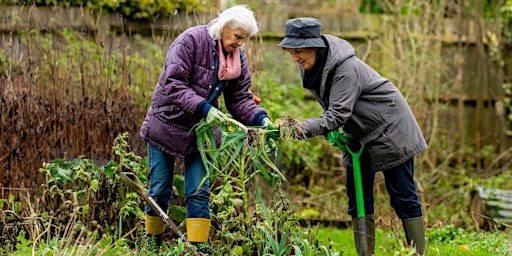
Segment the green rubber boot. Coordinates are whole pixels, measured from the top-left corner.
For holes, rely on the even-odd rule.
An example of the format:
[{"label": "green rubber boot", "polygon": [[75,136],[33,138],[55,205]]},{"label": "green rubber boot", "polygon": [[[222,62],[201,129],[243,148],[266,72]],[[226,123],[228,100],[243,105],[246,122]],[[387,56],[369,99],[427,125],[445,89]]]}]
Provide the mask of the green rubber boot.
[{"label": "green rubber boot", "polygon": [[367,235],[367,239],[366,240],[368,248],[368,255],[362,255],[362,235],[360,232],[356,232],[359,226],[359,219],[357,216],[353,216],[352,219],[352,226],[353,230],[354,238],[357,254],[360,256],[370,256],[374,254],[375,248],[375,218],[373,214],[369,215],[365,215],[365,219]]},{"label": "green rubber boot", "polygon": [[424,228],[423,217],[421,216],[419,217],[402,220],[403,225],[407,242],[411,246],[417,247],[416,248],[417,255],[425,255],[426,244],[425,239],[425,232]]}]

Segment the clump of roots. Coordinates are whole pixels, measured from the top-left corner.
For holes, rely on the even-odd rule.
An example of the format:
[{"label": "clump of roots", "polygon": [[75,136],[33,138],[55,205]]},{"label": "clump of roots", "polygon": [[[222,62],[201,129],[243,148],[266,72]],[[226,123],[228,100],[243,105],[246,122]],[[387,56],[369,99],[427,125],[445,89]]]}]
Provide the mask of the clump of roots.
[{"label": "clump of roots", "polygon": [[280,135],[282,140],[297,139],[302,139],[306,138],[306,131],[304,127],[300,125],[300,121],[296,119],[285,117],[286,118],[277,119],[274,124],[274,125],[280,129]]},{"label": "clump of roots", "polygon": [[249,145],[259,145],[261,142],[261,136],[259,131],[257,130],[259,129],[248,129],[247,132],[247,140]]}]

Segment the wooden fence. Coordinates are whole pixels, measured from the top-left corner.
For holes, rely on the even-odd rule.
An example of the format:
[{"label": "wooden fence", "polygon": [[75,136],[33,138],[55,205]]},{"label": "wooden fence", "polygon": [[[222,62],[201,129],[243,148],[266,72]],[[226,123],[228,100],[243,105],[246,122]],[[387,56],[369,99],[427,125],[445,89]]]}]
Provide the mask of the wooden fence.
[{"label": "wooden fence", "polygon": [[[457,143],[443,146],[452,147],[453,152],[460,155],[458,162],[463,162],[465,157],[473,157],[480,158],[480,151],[487,145],[493,146],[500,159],[476,159],[474,167],[479,170],[485,170],[503,165],[508,166],[510,158],[508,151],[512,144],[512,138],[505,133],[511,127],[506,118],[506,109],[500,108],[504,97],[501,76],[496,74],[499,69],[486,53],[482,53],[482,49],[489,46],[488,40],[482,39],[483,31],[496,31],[496,25],[470,20],[461,21],[453,18],[444,18],[439,33],[421,34],[422,20],[420,16],[416,19],[404,20],[420,43],[432,41],[440,45],[440,56],[445,56],[441,61],[448,63],[448,69],[441,74],[430,73],[424,69],[417,72],[426,72],[425,77],[438,76],[439,92],[423,95],[421,101],[424,107],[413,106],[413,110],[420,112],[418,118],[424,129],[426,137],[430,140],[443,140],[431,131],[439,129],[444,131],[443,136],[459,136]],[[150,23],[134,22],[124,20],[118,15],[107,14],[95,15],[81,8],[52,9],[29,6],[0,6],[0,32],[4,32],[0,39],[2,46],[10,44],[9,40],[19,32],[32,28],[49,31],[56,30],[64,27],[77,30],[92,31],[100,37],[114,31],[122,33],[150,36],[163,33],[176,34],[193,25],[206,23],[212,18],[212,14],[177,14],[168,18],[159,18]],[[390,35],[397,33],[391,16],[352,13],[348,15],[331,14],[319,15],[312,15],[322,20],[323,32],[342,37],[358,45],[358,55],[386,76],[393,77],[401,68],[391,64],[400,50]],[[283,37],[283,25],[287,19],[302,14],[292,13],[264,13],[258,16],[261,31],[259,35],[267,40],[278,40]],[[431,124],[428,108],[440,104],[444,106],[437,114],[440,121]],[[466,155],[462,152],[464,147],[470,147],[474,151],[474,155]],[[444,156],[435,156],[435,152],[431,150],[434,166]],[[365,56],[365,50],[373,47],[371,56]],[[0,151],[0,160],[9,153]],[[426,86],[420,82],[417,87]],[[377,46],[370,44],[379,42]]]}]

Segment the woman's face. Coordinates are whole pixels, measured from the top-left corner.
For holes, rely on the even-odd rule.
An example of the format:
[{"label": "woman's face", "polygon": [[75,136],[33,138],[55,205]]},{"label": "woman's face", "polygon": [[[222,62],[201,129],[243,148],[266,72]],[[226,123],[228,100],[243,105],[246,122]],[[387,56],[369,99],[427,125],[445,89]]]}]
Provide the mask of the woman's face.
[{"label": "woman's face", "polygon": [[227,27],[224,27],[221,31],[221,40],[224,51],[228,53],[232,52],[238,47],[243,45],[246,40],[250,37],[250,33],[242,29],[231,29]]},{"label": "woman's face", "polygon": [[312,69],[316,62],[317,57],[316,56],[317,48],[286,48],[285,50],[289,52],[293,60],[294,61],[298,63],[304,70],[308,70]]}]

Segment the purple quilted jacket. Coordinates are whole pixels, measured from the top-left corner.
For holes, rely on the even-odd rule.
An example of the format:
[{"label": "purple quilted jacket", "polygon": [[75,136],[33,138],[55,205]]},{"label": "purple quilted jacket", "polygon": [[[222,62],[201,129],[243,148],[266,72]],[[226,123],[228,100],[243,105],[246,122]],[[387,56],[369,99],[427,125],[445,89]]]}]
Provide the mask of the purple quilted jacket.
[{"label": "purple quilted jacket", "polygon": [[[143,140],[157,147],[166,153],[179,158],[184,159],[190,151],[196,144],[196,134],[191,128],[204,117],[198,106],[208,98],[212,90],[212,83],[216,75],[217,43],[207,33],[207,24],[188,29],[178,36],[170,46],[167,52],[165,61],[160,78],[154,90],[150,106],[140,130],[140,135]],[[253,95],[250,90],[251,80],[243,48],[240,48],[241,58],[241,76],[225,83],[223,92],[226,108],[235,119],[246,125],[261,125],[261,121],[267,114],[264,109],[257,105],[253,100]],[[216,136],[220,138],[220,130],[215,128]],[[218,107],[218,101],[210,102],[214,107]]]}]

